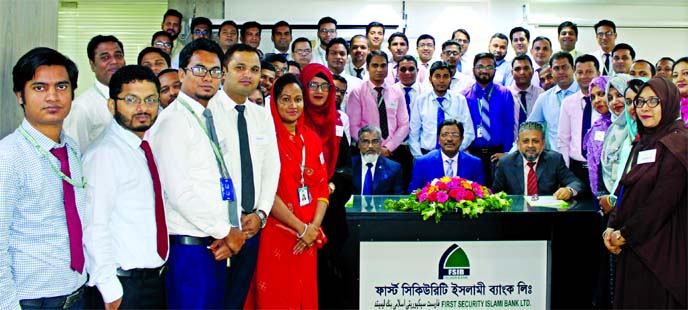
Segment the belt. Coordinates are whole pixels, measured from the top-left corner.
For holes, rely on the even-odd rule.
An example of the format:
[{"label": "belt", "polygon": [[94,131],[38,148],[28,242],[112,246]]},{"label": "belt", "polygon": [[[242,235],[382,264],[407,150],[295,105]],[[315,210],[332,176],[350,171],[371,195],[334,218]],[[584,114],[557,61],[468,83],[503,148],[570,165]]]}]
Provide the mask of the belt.
[{"label": "belt", "polygon": [[198,237],[183,235],[170,235],[169,239],[171,244],[182,245],[196,245],[209,246],[215,239],[211,237]]},{"label": "belt", "polygon": [[20,306],[24,308],[42,308],[48,306],[61,306],[64,310],[71,307],[81,300],[84,290],[83,284],[82,286],[70,294],[68,295],[59,296],[46,298],[28,299],[20,300]]},{"label": "belt", "polygon": [[134,278],[156,278],[161,277],[166,268],[164,264],[163,266],[156,268],[139,268],[127,270],[124,270],[120,268],[117,269],[117,276],[123,277]]},{"label": "belt", "polygon": [[585,169],[588,169],[588,163],[585,161],[581,161],[575,160],[571,158],[570,159],[570,164],[576,164]]}]

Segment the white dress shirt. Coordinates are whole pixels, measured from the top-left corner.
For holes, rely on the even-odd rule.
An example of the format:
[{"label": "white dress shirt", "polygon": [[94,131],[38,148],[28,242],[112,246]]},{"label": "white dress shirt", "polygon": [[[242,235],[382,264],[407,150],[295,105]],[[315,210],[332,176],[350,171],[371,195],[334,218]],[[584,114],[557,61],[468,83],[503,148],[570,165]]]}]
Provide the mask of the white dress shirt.
[{"label": "white dress shirt", "polygon": [[[206,121],[202,114],[205,109],[202,105],[181,91],[176,100],[161,112],[156,122],[150,130],[150,141],[152,150],[156,157],[158,168],[166,199],[166,216],[169,235],[188,235],[198,237],[210,236],[216,239],[224,238],[229,232],[231,227],[228,215],[228,202],[222,199],[220,179],[221,177],[210,141],[204,130]],[[201,121],[201,126],[194,117],[179,101],[184,99]],[[226,142],[224,132],[216,129],[219,143]],[[233,179],[236,188],[237,180]]]},{"label": "white dress shirt", "polygon": [[[350,121],[348,115],[343,110],[339,110],[337,111],[342,124],[342,132],[344,136],[345,136],[347,140],[349,145],[351,145],[351,141],[352,141],[351,137],[350,128]],[[339,137],[338,130],[340,129],[337,129],[337,134]]]},{"label": "white dress shirt", "polygon": [[358,69],[362,69],[361,75],[362,77],[363,78],[359,79],[364,81],[368,79],[368,74],[365,62],[360,68],[355,66],[352,61],[351,59],[351,55],[350,55],[344,70],[344,73],[346,73],[358,79],[357,74],[355,68]]},{"label": "white dress shirt", "polygon": [[[417,158],[423,155],[421,149],[432,150],[436,148],[437,140],[437,111],[439,104],[437,100],[437,96],[434,91],[428,91],[417,98],[412,108],[411,114],[409,138],[410,149],[413,156]],[[451,92],[447,92],[444,96],[443,104],[445,113],[445,119],[455,119],[463,124],[464,130],[464,138],[459,150],[465,150],[473,141],[475,137],[472,121],[466,98],[462,94]]]},{"label": "white dress shirt", "polygon": [[[413,106],[415,104],[416,100],[420,95],[432,90],[433,88],[424,83],[416,82],[411,86],[411,90],[409,92],[410,101],[409,103],[411,111]],[[404,85],[400,82],[396,82],[393,86],[399,88],[404,95],[406,93],[405,88],[408,87]]]},{"label": "white dress shirt", "polygon": [[349,96],[352,91],[357,88],[362,84],[363,84],[363,80],[359,79],[356,77],[348,74],[345,69],[345,71],[340,74],[340,76],[344,78],[347,82],[347,89],[346,91],[340,107],[341,110],[345,111],[348,102]]},{"label": "white dress shirt", "polygon": [[[605,52],[601,50],[598,50],[591,54],[596,57],[598,61],[599,65],[599,75],[603,75],[604,71],[605,61],[605,55],[604,57]],[[608,61],[609,67],[608,65],[607,70],[608,76],[612,76],[613,74],[613,62],[612,53],[611,50],[608,54]]]},{"label": "white dress shirt", "polygon": [[312,56],[311,63],[318,63],[323,65],[327,67],[326,52],[326,50],[320,46],[319,42],[318,44],[312,51]]},{"label": "white dress shirt", "polygon": [[[529,160],[528,162],[521,154],[520,158],[521,157],[523,161],[523,170],[524,168],[523,179],[524,191],[525,195],[531,196],[534,194],[532,193],[528,193],[528,174],[530,170],[530,168],[528,165]],[[534,162],[533,169],[535,173],[537,170],[537,166],[539,158],[539,156],[532,162]]]},{"label": "white dress shirt", "polygon": [[[255,201],[254,210],[260,210],[269,215],[274,201],[280,172],[280,163],[275,130],[270,110],[250,103],[246,99],[243,104],[246,108],[243,115],[246,119],[254,181]],[[238,121],[238,111],[234,108],[237,104],[223,91],[219,91],[209,102],[208,107],[213,113],[217,134],[225,137],[224,141],[220,139],[220,146],[222,150],[224,159],[233,182],[237,199],[237,209],[241,212],[242,191],[241,162],[239,146]]]},{"label": "white dress shirt", "polygon": [[70,112],[64,121],[63,128],[69,136],[76,140],[79,145],[81,151],[84,152],[88,147],[103,131],[108,126],[113,117],[108,108],[107,103],[107,99],[109,96],[109,88],[96,80],[95,85],[82,94],[73,101]]},{"label": "white dress shirt", "polygon": [[155,194],[152,180],[144,152],[140,146],[142,141],[138,136],[122,127],[113,119],[102,135],[90,146],[83,156],[83,172],[88,181],[86,189],[89,203],[85,222],[84,240],[89,276],[89,285],[96,285],[106,303],[122,298],[122,286],[116,275],[117,267],[126,270],[140,268],[158,268],[166,262],[157,254],[157,236],[155,210]]},{"label": "white dress shirt", "polygon": [[446,175],[451,177],[456,176],[457,176],[458,166],[458,159],[459,155],[458,151],[453,157],[449,158],[443,151],[440,151],[441,156],[443,164],[443,168],[445,173],[446,174],[450,165],[449,166],[448,160],[453,160],[451,164],[451,168],[453,173],[453,175]]}]

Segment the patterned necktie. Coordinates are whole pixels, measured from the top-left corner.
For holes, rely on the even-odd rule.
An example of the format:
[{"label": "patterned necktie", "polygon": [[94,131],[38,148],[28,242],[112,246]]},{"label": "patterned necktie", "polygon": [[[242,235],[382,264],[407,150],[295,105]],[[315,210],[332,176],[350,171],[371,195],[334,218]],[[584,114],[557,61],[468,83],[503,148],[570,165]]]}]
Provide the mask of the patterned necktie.
[{"label": "patterned necktie", "polygon": [[239,143],[241,163],[241,176],[242,188],[241,192],[242,194],[241,198],[243,211],[247,213],[253,212],[253,210],[255,199],[254,178],[253,171],[250,148],[248,140],[247,128],[247,124],[244,113],[246,107],[243,105],[236,105],[235,108],[238,112],[238,119],[237,126],[239,137]]},{"label": "patterned necktie", "polygon": [[587,155],[585,151],[584,153],[583,146],[583,139],[589,130],[591,126],[591,120],[592,108],[591,101],[590,97],[587,96],[583,97],[583,98],[585,102],[585,106],[583,112],[583,117],[581,135],[580,134],[581,142],[581,148],[580,150],[583,157],[587,159]]},{"label": "patterned necktie", "polygon": [[[437,97],[438,106],[437,111],[437,132],[439,135],[439,129],[441,124],[444,122],[445,118],[445,113],[443,109],[443,101],[447,98],[441,97]],[[440,139],[437,139],[436,144],[436,149],[440,149],[439,140]]]},{"label": "patterned necktie", "polygon": [[527,108],[527,103],[526,99],[527,91],[520,91],[519,93],[520,95],[521,107],[519,110],[519,125],[524,122],[527,118],[526,112],[525,111]]},{"label": "patterned necktie", "polygon": [[[75,195],[74,191],[74,187],[65,180],[62,180],[63,190],[63,197],[70,247],[71,269],[83,274],[85,259],[82,244],[83,235],[81,222],[78,214]],[[59,170],[66,176],[71,178],[70,168],[67,151],[67,145],[59,148],[55,148],[50,151],[60,162],[61,169]]]},{"label": "patterned necktie", "polygon": [[609,68],[609,61],[610,55],[609,53],[605,53],[604,56],[605,60],[604,61],[603,75],[608,76],[610,75]]},{"label": "patterned necktie", "polygon": [[410,120],[410,102],[411,104],[410,92],[412,89],[412,87],[404,87],[405,94],[405,98],[407,110],[408,112],[409,118]]},{"label": "patterned necktie", "polygon": [[453,177],[454,175],[453,162],[455,161],[452,159],[448,159],[446,160],[447,166],[447,170],[446,168],[445,176]]},{"label": "patterned necktie", "polygon": [[155,210],[156,230],[157,252],[162,260],[166,259],[168,248],[168,238],[162,194],[161,184],[156,164],[149,143],[144,140],[140,146],[143,150],[146,158],[148,167],[152,180],[155,197]]},{"label": "patterned necktie", "polygon": [[490,129],[491,125],[490,120],[490,108],[488,100],[490,98],[486,98],[485,94],[483,92],[483,96],[479,99],[481,102],[481,118],[482,136],[484,140],[489,141],[491,140]]},{"label": "patterned necktie", "polygon": [[529,162],[526,164],[530,167],[529,168],[527,179],[528,184],[527,185],[527,195],[531,195],[530,196],[539,194],[538,193],[538,189],[536,173],[534,167],[536,163],[534,162]]},{"label": "patterned necktie", "polygon": [[362,73],[364,69],[365,68],[354,68],[354,70],[356,73],[356,77],[360,79],[363,79],[362,74]]},{"label": "patterned necktie", "polygon": [[383,94],[383,87],[374,87],[378,94],[377,98],[379,117],[379,121],[382,134],[382,138],[386,140],[389,135],[389,131],[386,107]]},{"label": "patterned necktie", "polygon": [[365,176],[363,188],[362,195],[373,195],[373,181],[372,170],[373,164],[371,163],[367,163],[366,166],[368,167]]}]

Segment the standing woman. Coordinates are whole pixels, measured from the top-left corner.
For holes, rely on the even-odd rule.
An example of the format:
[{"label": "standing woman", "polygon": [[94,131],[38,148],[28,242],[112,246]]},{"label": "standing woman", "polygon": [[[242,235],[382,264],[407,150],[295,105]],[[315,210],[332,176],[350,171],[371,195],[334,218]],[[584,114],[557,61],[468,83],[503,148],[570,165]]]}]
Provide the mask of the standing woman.
[{"label": "standing woman", "polygon": [[672,70],[672,74],[673,82],[679,89],[681,101],[680,100],[681,112],[681,116],[684,123],[687,128],[688,126],[688,57],[682,57],[675,62]]},{"label": "standing woman", "polygon": [[322,160],[321,142],[317,134],[303,124],[304,95],[298,79],[292,74],[285,74],[276,81],[273,87],[270,106],[274,120],[281,163],[279,182],[274,204],[261,237],[256,270],[245,305],[246,309],[278,308],[283,309],[314,309],[318,307],[317,274],[317,248],[326,242],[320,226],[328,204],[327,172]]},{"label": "standing woman", "polygon": [[[593,79],[589,86],[589,94],[593,107],[601,116],[590,128],[585,135],[583,140],[588,164],[591,193],[596,197],[600,194],[600,190],[598,181],[601,181],[600,174],[600,160],[603,144],[607,130],[611,123],[611,118],[607,103],[607,97],[605,91],[609,77],[605,76],[600,76]],[[603,192],[607,192],[602,188]]]},{"label": "standing woman", "polygon": [[634,102],[640,139],[633,147],[617,190],[618,206],[612,212],[603,239],[609,251],[618,255],[614,304],[615,308],[687,308],[688,274],[687,236],[688,206],[687,180],[688,176],[688,132],[680,118],[679,90],[673,83],[661,78],[653,78],[640,88],[640,92]]}]

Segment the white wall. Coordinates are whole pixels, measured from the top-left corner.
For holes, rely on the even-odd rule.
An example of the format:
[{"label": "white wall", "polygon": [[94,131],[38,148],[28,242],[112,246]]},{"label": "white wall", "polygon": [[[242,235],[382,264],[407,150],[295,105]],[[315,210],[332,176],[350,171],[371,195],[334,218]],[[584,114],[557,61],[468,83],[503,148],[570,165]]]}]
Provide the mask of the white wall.
[{"label": "white wall", "polygon": [[[556,26],[562,21],[569,20],[579,24],[579,40],[576,49],[582,52],[592,52],[598,49],[592,25],[600,19],[609,19],[616,22],[618,35],[617,43],[630,43],[636,50],[638,58],[645,58],[653,62],[664,56],[676,58],[688,55],[688,1],[655,0],[651,1],[631,0],[596,1],[592,0],[527,0],[523,1],[493,0],[406,0],[408,27],[406,32],[411,42],[411,53],[415,55],[415,40],[420,34],[429,33],[436,38],[438,49],[442,42],[450,38],[452,30],[465,27],[471,35],[470,55],[487,50],[488,39],[496,32],[508,33],[513,26],[523,26],[531,30],[531,38],[543,34],[553,41],[554,49],[558,50]],[[263,24],[270,24],[283,19],[293,24],[315,24],[322,16],[332,16],[341,24],[366,24],[373,20],[388,24],[399,24],[403,28],[402,11],[402,1],[381,0],[373,1],[352,0],[342,1],[316,0],[290,1],[263,0],[259,1],[225,0],[225,18],[233,20],[240,24],[249,20],[255,20]],[[269,53],[273,49],[269,30],[263,32],[261,48]],[[312,39],[316,38],[315,30],[303,31],[294,31],[293,37],[305,36]],[[339,36],[347,38],[365,31],[339,31]],[[510,46],[508,56],[514,56]],[[646,27],[669,27],[665,28],[650,28]],[[387,35],[393,32],[388,30]]]}]

